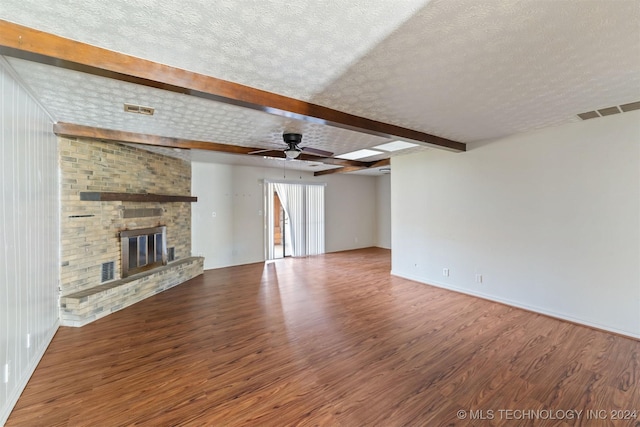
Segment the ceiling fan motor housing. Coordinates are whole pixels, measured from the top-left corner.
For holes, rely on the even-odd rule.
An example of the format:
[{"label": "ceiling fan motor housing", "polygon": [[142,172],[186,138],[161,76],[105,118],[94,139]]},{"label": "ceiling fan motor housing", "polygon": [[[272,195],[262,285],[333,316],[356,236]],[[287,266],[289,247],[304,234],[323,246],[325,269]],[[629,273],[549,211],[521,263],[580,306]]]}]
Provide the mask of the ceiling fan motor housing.
[{"label": "ceiling fan motor housing", "polygon": [[283,138],[284,142],[291,146],[291,144],[296,145],[300,143],[302,139],[302,135],[297,133],[285,133],[284,135],[283,133]]},{"label": "ceiling fan motor housing", "polygon": [[298,157],[302,151],[297,145],[301,142],[302,136],[301,134],[291,133],[286,133],[282,135],[284,142],[289,146],[284,152],[287,159],[294,159]]}]

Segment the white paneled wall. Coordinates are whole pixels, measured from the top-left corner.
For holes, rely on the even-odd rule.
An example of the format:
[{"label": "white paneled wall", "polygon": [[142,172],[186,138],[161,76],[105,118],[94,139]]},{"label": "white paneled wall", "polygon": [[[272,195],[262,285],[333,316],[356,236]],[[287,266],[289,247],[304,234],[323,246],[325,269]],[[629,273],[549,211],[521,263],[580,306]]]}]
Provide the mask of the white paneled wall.
[{"label": "white paneled wall", "polygon": [[52,121],[46,113],[23,88],[11,74],[7,64],[0,58],[0,285],[0,426],[5,421],[58,327],[59,219],[57,140],[52,131]]}]

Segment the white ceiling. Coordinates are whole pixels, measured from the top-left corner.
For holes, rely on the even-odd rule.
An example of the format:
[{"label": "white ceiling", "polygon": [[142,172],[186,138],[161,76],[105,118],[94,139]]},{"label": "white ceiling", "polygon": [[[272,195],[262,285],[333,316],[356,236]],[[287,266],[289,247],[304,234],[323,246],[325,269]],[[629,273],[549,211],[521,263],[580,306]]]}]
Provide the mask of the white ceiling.
[{"label": "white ceiling", "polygon": [[[640,100],[640,2],[636,0],[395,0],[362,1],[346,0],[315,1],[193,0],[173,1],[1,0],[0,18],[94,45],[337,109],[345,112],[468,143],[575,121],[578,113]],[[99,127],[237,145],[280,148],[282,131],[303,132],[303,144],[339,154],[378,145],[391,139],[271,115],[257,111],[15,59],[7,58],[21,80],[30,87],[55,120]],[[121,109],[124,102],[156,107],[155,117],[125,114]],[[387,153],[363,160],[376,160],[391,156]]]}]

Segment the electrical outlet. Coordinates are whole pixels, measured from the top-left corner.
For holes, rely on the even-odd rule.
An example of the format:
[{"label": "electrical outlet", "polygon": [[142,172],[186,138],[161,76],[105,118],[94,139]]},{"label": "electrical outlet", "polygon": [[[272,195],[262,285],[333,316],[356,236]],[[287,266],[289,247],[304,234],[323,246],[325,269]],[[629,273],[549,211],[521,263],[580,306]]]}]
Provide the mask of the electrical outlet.
[{"label": "electrical outlet", "polygon": [[31,337],[30,333],[27,333],[26,338],[26,347],[27,349],[31,347]]},{"label": "electrical outlet", "polygon": [[481,283],[483,282],[483,278],[481,274],[477,274],[476,273],[475,278],[476,283]]},{"label": "electrical outlet", "polygon": [[3,376],[3,380],[5,384],[9,382],[9,363],[5,363],[4,368]]},{"label": "electrical outlet", "polygon": [[443,271],[443,276],[448,277],[449,275],[449,270],[448,268],[444,268]]}]

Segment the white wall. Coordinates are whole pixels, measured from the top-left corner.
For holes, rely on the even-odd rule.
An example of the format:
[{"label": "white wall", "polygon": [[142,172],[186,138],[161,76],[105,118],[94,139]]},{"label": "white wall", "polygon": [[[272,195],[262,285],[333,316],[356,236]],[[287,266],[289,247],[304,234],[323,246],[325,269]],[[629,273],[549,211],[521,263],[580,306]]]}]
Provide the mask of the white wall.
[{"label": "white wall", "polygon": [[[499,301],[635,337],[640,337],[640,110],[515,136],[472,146],[469,152],[456,154],[433,150],[427,153],[393,158],[392,201],[392,257],[394,274]],[[484,283],[476,283],[475,274],[482,274]],[[443,268],[450,268],[450,277],[443,277]]]},{"label": "white wall", "polygon": [[[58,319],[59,235],[58,170],[57,163],[57,140],[52,131],[52,122],[45,113],[11,75],[5,62],[0,59],[0,304],[0,426],[4,423],[58,327]],[[8,383],[4,383],[5,363],[9,366]]]},{"label": "white wall", "polygon": [[[197,196],[199,201],[192,206],[192,254],[205,256],[205,269],[210,269],[264,261],[264,212],[263,179],[283,179],[283,171],[279,169],[228,165],[200,162],[192,162],[192,195]],[[376,233],[376,182],[374,177],[348,175],[328,175],[317,177],[305,172],[288,172],[287,181],[326,182],[325,201],[326,251],[330,252],[374,246]]]},{"label": "white wall", "polygon": [[337,174],[332,174],[319,177],[323,181],[328,182],[325,193],[326,215],[325,221],[326,231],[326,252],[333,252],[376,246],[376,184],[375,177],[359,175]]},{"label": "white wall", "polygon": [[376,191],[377,189],[376,201],[377,223],[376,246],[382,248],[391,249],[391,175],[383,175],[376,178]]}]

